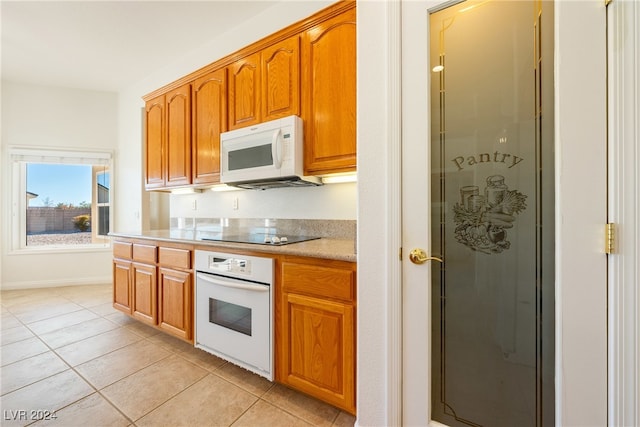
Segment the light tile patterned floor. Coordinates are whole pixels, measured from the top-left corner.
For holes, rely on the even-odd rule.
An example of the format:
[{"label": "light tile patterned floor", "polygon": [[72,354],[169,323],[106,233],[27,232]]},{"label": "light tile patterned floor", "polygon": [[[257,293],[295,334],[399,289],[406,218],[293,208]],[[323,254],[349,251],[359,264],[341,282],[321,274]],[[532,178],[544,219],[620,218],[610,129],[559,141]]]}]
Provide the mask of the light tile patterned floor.
[{"label": "light tile patterned floor", "polygon": [[94,285],[25,290],[2,291],[0,302],[1,315],[0,402],[2,426],[271,426],[352,426],[356,418],[329,405],[269,381],[132,319],[111,307],[111,285]]}]

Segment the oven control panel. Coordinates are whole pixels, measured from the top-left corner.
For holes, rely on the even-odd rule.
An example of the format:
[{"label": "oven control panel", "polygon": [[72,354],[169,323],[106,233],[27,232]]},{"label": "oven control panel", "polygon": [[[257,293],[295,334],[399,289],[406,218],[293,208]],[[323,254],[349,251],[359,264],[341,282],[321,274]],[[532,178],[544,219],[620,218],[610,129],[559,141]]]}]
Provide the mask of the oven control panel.
[{"label": "oven control panel", "polygon": [[219,257],[215,255],[209,255],[209,267],[208,265],[209,270],[221,272],[230,273],[251,274],[251,260],[244,259],[232,257],[226,258]]},{"label": "oven control panel", "polygon": [[195,250],[195,270],[201,272],[215,274],[226,277],[248,280],[269,285],[273,283],[274,275],[274,259],[270,258],[209,251],[199,250]]}]

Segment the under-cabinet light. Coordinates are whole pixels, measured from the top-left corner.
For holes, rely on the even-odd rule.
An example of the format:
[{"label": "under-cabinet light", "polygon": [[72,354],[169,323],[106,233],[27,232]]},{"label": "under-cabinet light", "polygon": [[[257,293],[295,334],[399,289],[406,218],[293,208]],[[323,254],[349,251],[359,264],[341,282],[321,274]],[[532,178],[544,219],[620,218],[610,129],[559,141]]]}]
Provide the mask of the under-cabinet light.
[{"label": "under-cabinet light", "polygon": [[240,188],[231,186],[224,184],[219,184],[211,187],[211,191],[218,192],[231,191],[235,191],[240,190]]},{"label": "under-cabinet light", "polygon": [[357,173],[353,172],[354,173],[350,173],[331,175],[322,177],[322,182],[325,184],[344,183],[357,182]]},{"label": "under-cabinet light", "polygon": [[193,188],[179,188],[171,190],[171,194],[188,194],[199,193],[203,191],[201,189]]}]

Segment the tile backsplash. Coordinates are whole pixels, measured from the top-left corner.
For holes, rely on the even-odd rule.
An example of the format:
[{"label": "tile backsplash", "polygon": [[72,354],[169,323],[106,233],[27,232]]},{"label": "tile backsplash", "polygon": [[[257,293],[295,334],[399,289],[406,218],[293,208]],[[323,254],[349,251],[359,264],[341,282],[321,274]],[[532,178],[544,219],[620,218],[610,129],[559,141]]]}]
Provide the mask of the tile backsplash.
[{"label": "tile backsplash", "polygon": [[206,218],[170,217],[170,229],[221,232],[230,234],[249,233],[261,233],[283,235],[313,236],[340,239],[356,239],[356,220],[328,220],[306,219],[232,218]]}]

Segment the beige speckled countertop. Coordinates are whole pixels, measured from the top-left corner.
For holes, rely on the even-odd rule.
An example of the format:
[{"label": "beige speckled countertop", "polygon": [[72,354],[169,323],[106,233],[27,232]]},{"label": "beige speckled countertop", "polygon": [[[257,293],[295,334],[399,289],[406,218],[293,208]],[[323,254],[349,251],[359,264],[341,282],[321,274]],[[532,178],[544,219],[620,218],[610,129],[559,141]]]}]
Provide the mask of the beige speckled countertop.
[{"label": "beige speckled countertop", "polygon": [[110,236],[115,237],[153,240],[189,244],[210,248],[214,251],[224,250],[225,248],[247,250],[266,253],[292,255],[356,262],[357,258],[355,248],[355,241],[351,239],[322,238],[315,240],[279,246],[201,240],[208,233],[194,230],[171,229],[173,230],[158,230],[139,232],[111,232]]}]

